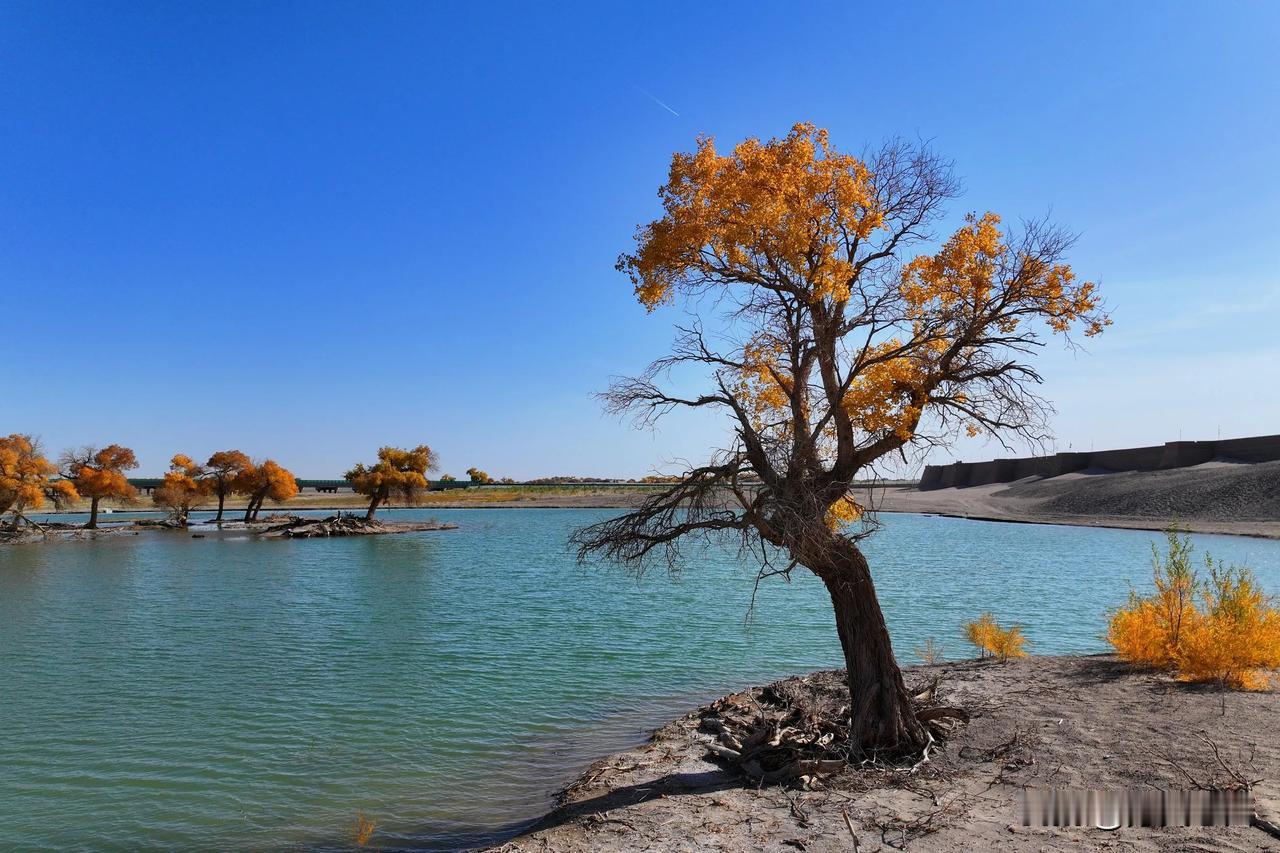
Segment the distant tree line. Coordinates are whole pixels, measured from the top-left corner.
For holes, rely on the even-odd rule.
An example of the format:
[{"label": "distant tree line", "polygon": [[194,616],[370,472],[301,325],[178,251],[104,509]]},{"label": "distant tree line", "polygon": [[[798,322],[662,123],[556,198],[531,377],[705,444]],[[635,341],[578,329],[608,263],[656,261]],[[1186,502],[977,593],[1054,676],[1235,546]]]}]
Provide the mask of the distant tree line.
[{"label": "distant tree line", "polygon": [[[29,435],[13,434],[0,439],[0,515],[10,514],[15,529],[28,511],[37,510],[49,503],[59,509],[80,499],[89,501],[88,530],[97,528],[101,502],[105,499],[128,505],[140,502],[139,492],[129,481],[125,473],[138,467],[135,451],[122,445],[91,446],[65,451],[56,463],[49,460],[39,442]],[[295,476],[273,459],[255,461],[238,449],[215,452],[203,465],[182,453],[174,455],[159,487],[152,494],[152,503],[167,510],[178,521],[185,522],[191,512],[216,496],[218,507],[215,522],[223,521],[226,497],[236,495],[247,498],[244,521],[256,520],[265,500],[281,503],[299,493]]]},{"label": "distant tree line", "polygon": [[[81,500],[89,501],[88,529],[97,529],[101,503],[105,500],[130,506],[143,500],[126,475],[139,466],[134,450],[122,445],[88,446],[67,451],[51,462],[36,439],[23,433],[0,437],[0,517],[8,514],[15,529],[28,513],[50,504],[57,510]],[[215,523],[223,522],[228,498],[238,496],[246,499],[243,522],[255,521],[266,501],[282,505],[300,492],[295,475],[273,459],[255,460],[239,449],[216,451],[202,464],[184,453],[174,454],[159,486],[152,492],[151,503],[168,511],[173,520],[186,524],[191,512],[216,501]],[[411,448],[381,447],[373,464],[358,464],[343,475],[354,491],[370,498],[365,518],[373,519],[378,509],[392,501],[414,505],[431,486],[426,474],[437,467],[437,455],[426,444]],[[496,478],[474,466],[465,472],[472,484],[516,484],[511,477]],[[605,483],[622,481],[568,476],[535,480],[531,483]],[[646,477],[640,482],[667,482],[673,478]],[[457,477],[444,473],[441,482],[456,482]]]},{"label": "distant tree line", "polygon": [[[103,499],[127,505],[142,501],[138,491],[129,481],[125,473],[139,467],[134,450],[115,443],[101,448],[89,446],[64,452],[56,462],[50,460],[38,440],[24,433],[0,437],[0,517],[8,515],[15,530],[27,514],[49,504],[60,510],[79,500],[89,501],[88,529],[96,529]],[[173,520],[186,524],[191,512],[216,500],[215,524],[223,521],[228,496],[245,497],[244,522],[255,521],[267,500],[280,505],[299,494],[296,476],[273,459],[255,460],[239,449],[216,451],[203,464],[184,454],[175,454],[151,498],[153,504],[168,511]],[[426,444],[411,448],[380,447],[375,464],[358,464],[343,475],[355,492],[370,498],[365,518],[373,519],[378,509],[393,499],[408,504],[417,503],[430,486],[425,474],[436,467],[436,455]],[[495,482],[487,473],[473,467],[467,473],[475,483]]]}]

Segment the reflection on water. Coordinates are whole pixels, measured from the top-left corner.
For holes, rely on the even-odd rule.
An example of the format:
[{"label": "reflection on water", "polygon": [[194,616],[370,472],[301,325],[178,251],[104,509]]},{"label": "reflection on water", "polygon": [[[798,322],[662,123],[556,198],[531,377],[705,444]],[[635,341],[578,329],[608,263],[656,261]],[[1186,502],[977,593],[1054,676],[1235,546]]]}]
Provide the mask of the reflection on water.
[{"label": "reflection on water", "polygon": [[[725,690],[793,672],[840,664],[826,595],[811,577],[765,584],[752,623],[743,622],[753,573],[729,552],[705,551],[692,556],[679,583],[658,572],[637,579],[611,566],[579,568],[564,545],[569,532],[611,510],[441,510],[429,514],[462,525],[457,531],[329,540],[267,541],[167,533],[0,548],[0,849],[128,847],[272,848],[342,845],[358,809],[379,822],[375,844],[455,847],[533,818],[547,807],[549,795],[592,759],[636,741],[645,730]],[[1124,601],[1127,579],[1145,583],[1154,533],[985,523],[916,516],[888,516],[868,549],[900,657],[934,636],[951,656],[966,656],[959,625],[985,609],[1022,624],[1038,653],[1100,651],[1105,611]],[[1216,555],[1253,566],[1271,591],[1280,591],[1280,542],[1199,536]]]}]

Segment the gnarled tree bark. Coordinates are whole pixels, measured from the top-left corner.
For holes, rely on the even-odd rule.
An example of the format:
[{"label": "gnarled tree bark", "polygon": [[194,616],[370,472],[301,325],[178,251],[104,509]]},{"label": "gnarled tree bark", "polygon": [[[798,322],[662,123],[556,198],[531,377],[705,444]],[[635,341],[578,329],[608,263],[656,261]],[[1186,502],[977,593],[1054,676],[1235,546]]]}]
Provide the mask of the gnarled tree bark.
[{"label": "gnarled tree bark", "polygon": [[922,750],[930,739],[925,727],[917,719],[899,667],[894,656],[891,641],[874,586],[867,560],[855,543],[833,534],[816,554],[804,554],[802,563],[822,580],[832,601],[836,626],[844,655],[850,698],[850,746],[866,756],[878,753],[903,754]]}]

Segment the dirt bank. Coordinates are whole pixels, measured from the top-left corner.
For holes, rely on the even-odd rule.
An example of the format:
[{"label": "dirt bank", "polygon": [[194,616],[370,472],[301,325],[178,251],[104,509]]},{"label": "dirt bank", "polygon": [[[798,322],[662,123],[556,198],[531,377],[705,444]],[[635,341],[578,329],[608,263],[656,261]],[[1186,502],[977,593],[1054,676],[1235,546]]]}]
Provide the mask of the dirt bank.
[{"label": "dirt bank", "polygon": [[[566,793],[563,806],[521,836],[495,849],[502,851],[764,850],[769,851],[949,851],[1166,850],[1227,851],[1280,850],[1280,840],[1258,826],[1119,829],[1034,829],[1021,826],[1018,798],[1021,788],[1182,789],[1257,780],[1252,793],[1261,818],[1275,823],[1280,806],[1280,749],[1275,732],[1280,699],[1275,693],[1221,693],[1181,684],[1164,675],[1136,672],[1108,656],[1031,658],[1002,664],[973,661],[912,668],[906,672],[909,685],[939,679],[938,698],[969,710],[973,719],[914,773],[850,769],[815,783],[811,789],[755,788],[708,756],[712,736],[699,729],[704,708],[658,730],[649,744],[595,763]],[[817,673],[802,679],[815,693],[839,688],[840,673]],[[759,687],[738,697],[763,696]]]},{"label": "dirt bank", "polygon": [[990,520],[1151,529],[1162,529],[1174,521],[1195,532],[1222,533],[1280,538],[1280,462],[1246,464],[1214,462],[1192,467],[1165,471],[1135,472],[1086,471],[1047,479],[1031,478],[1013,483],[923,491],[899,487],[879,489],[866,496],[873,506],[887,512],[922,512]]},{"label": "dirt bank", "polygon": [[92,540],[147,533],[162,535],[189,535],[193,538],[221,538],[254,536],[264,538],[319,538],[376,535],[457,529],[457,525],[433,520],[413,521],[365,520],[361,515],[341,514],[324,518],[274,514],[254,522],[226,521],[219,525],[196,522],[186,526],[164,519],[140,519],[120,523],[104,522],[100,528],[90,530],[76,524],[57,522],[24,525],[15,530],[7,527],[0,531],[0,545],[48,541]]}]

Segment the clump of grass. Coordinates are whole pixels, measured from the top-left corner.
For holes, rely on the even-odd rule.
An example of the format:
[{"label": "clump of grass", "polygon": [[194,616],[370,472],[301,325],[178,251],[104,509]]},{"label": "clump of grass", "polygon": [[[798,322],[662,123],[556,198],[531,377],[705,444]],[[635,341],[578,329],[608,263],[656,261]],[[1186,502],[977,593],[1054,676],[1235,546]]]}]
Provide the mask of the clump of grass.
[{"label": "clump of grass", "polygon": [[1020,627],[1016,625],[1006,629],[1001,627],[996,621],[992,613],[986,612],[976,621],[968,623],[964,626],[966,637],[979,651],[979,658],[995,657],[1004,662],[1011,658],[1026,657],[1025,647],[1028,643]]},{"label": "clump of grass", "polygon": [[1166,532],[1167,548],[1163,557],[1153,544],[1153,580],[1156,592],[1144,597],[1131,591],[1128,604],[1112,614],[1106,637],[1123,660],[1149,667],[1173,669],[1182,680],[1213,683],[1234,689],[1265,690],[1271,685],[1271,671],[1280,668],[1280,612],[1272,598],[1264,594],[1252,572],[1243,567],[1230,567],[1206,554],[1207,580],[1192,566],[1190,537],[1174,528]]},{"label": "clump of grass", "polygon": [[915,649],[916,656],[925,664],[930,665],[940,663],[944,661],[944,648],[931,637],[926,639],[924,645]]}]

